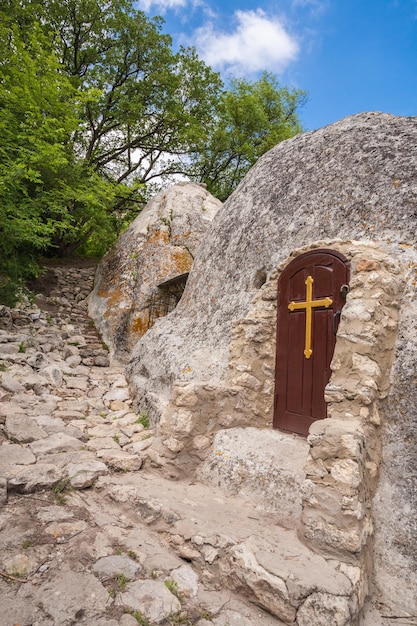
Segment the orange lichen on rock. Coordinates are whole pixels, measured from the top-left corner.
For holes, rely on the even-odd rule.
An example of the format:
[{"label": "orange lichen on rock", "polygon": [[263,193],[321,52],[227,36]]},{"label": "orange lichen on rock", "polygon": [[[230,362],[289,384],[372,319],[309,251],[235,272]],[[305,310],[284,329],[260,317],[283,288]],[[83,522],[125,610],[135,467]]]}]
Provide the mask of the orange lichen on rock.
[{"label": "orange lichen on rock", "polygon": [[148,236],[146,244],[147,245],[154,243],[164,244],[168,243],[168,232],[165,230],[156,230],[152,229]]},{"label": "orange lichen on rock", "polygon": [[149,322],[149,311],[147,310],[141,312],[139,316],[138,316],[132,321],[131,328],[132,333],[137,337],[142,337],[147,331],[150,327]]},{"label": "orange lichen on rock", "polygon": [[125,293],[121,289],[109,290],[100,289],[97,293],[97,297],[104,298],[107,300],[107,309],[105,315],[107,317],[111,315],[113,307],[117,307],[122,300],[126,298]]},{"label": "orange lichen on rock", "polygon": [[177,269],[178,274],[182,274],[190,271],[193,262],[193,258],[187,249],[178,247],[174,251],[172,257],[172,262],[173,266]]}]

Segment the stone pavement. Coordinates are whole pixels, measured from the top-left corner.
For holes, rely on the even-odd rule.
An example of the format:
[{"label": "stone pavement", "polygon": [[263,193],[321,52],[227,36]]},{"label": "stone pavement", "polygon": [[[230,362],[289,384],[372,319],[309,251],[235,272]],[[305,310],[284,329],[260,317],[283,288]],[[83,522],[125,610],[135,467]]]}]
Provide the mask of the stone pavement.
[{"label": "stone pavement", "polygon": [[110,366],[107,350],[87,316],[85,298],[92,289],[95,267],[54,267],[41,282],[42,294],[38,294],[34,305],[12,310],[0,306],[0,625],[5,626],[49,626],[84,624],[99,626],[173,624],[208,626],[250,626],[261,623],[267,626],[282,622],[222,586],[211,574],[203,575],[149,526],[149,520],[157,515],[157,506],[152,499],[138,511],[125,499],[133,481],[137,489],[153,480],[151,475],[138,472],[153,434],[147,423],[147,416],[135,414],[122,367]]},{"label": "stone pavement", "polygon": [[[291,530],[280,528],[278,516],[242,499],[226,496],[212,487],[190,481],[170,482],[142,466],[153,435],[145,415],[135,413],[122,367],[110,365],[106,349],[86,315],[86,298],[92,287],[94,267],[52,268],[34,305],[23,310],[0,308],[0,626],[66,626],[82,624],[90,626],[176,626],[270,626],[288,624],[303,626],[355,625],[352,597],[357,584],[355,568],[310,552]],[[377,614],[363,623],[372,626],[413,623],[381,619]]]}]

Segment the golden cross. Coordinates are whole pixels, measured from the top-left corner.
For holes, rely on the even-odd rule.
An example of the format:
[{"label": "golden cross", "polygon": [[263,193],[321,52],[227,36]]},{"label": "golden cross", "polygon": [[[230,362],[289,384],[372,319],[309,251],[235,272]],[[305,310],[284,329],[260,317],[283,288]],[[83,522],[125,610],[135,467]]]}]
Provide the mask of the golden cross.
[{"label": "golden cross", "polygon": [[308,359],[311,357],[313,351],[311,347],[312,333],[312,309],[318,307],[323,306],[327,308],[331,306],[333,302],[331,298],[327,297],[319,300],[313,300],[312,297],[313,285],[314,279],[309,275],[305,281],[306,287],[306,302],[295,302],[293,301],[288,304],[288,309],[291,311],[302,309],[306,309],[306,319],[305,342],[304,356]]}]

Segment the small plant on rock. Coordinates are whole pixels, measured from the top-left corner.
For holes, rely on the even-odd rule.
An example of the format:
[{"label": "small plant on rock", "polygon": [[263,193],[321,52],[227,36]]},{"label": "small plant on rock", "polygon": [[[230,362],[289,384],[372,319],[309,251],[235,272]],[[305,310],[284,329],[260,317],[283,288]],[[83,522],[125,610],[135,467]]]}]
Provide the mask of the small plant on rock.
[{"label": "small plant on rock", "polygon": [[149,414],[148,410],[144,409],[142,409],[137,418],[136,423],[142,424],[145,428],[149,428],[149,423],[150,425],[149,418]]},{"label": "small plant on rock", "polygon": [[180,599],[180,593],[179,591],[177,582],[169,578],[167,578],[164,582],[165,585],[169,591],[179,599]]},{"label": "small plant on rock", "polygon": [[67,496],[71,490],[70,483],[69,479],[63,479],[57,483],[53,489],[53,492],[55,496],[58,505],[64,506],[67,502]]},{"label": "small plant on rock", "polygon": [[127,550],[127,554],[129,557],[130,558],[135,561],[138,559],[136,552],[133,550]]},{"label": "small plant on rock", "polygon": [[26,351],[26,346],[24,342],[23,341],[19,343],[18,352],[21,353],[25,353]]},{"label": "small plant on rock", "polygon": [[115,597],[119,593],[125,590],[127,585],[131,580],[123,574],[118,574],[113,578],[110,586],[108,591],[111,597]]},{"label": "small plant on rock", "polygon": [[140,611],[136,611],[131,613],[131,614],[136,620],[140,626],[153,626],[149,619],[143,615]]}]

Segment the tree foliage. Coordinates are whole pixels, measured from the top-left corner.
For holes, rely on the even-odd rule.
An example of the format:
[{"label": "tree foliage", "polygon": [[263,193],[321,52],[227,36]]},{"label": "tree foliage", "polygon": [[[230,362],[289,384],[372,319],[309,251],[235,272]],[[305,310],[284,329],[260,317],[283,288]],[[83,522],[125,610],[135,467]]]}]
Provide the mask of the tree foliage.
[{"label": "tree foliage", "polygon": [[207,187],[212,194],[224,202],[259,157],[278,143],[295,135],[302,130],[298,116],[298,112],[306,99],[305,91],[280,87],[275,76],[265,72],[260,79],[252,83],[242,79],[232,79],[230,89],[222,91],[217,116],[208,129],[206,141],[193,156],[194,172]]},{"label": "tree foliage", "polygon": [[13,293],[18,282],[35,271],[38,254],[71,254],[77,249],[98,254],[103,253],[121,230],[139,211],[155,190],[181,174],[205,183],[213,194],[224,200],[257,158],[274,144],[300,131],[297,115],[304,93],[280,88],[274,77],[267,74],[254,83],[234,79],[226,89],[218,75],[199,59],[194,49],[172,50],[170,37],[162,32],[162,18],[150,19],[134,8],[133,0],[4,0],[0,5],[0,128],[2,135],[0,150],[0,300]]}]

